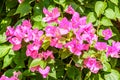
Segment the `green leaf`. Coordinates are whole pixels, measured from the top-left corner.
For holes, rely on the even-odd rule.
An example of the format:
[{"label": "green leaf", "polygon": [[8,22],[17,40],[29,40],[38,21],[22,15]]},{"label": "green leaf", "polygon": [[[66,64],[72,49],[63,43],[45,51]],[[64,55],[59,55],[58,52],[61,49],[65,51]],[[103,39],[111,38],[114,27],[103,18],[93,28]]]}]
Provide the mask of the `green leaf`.
[{"label": "green leaf", "polygon": [[76,65],[77,64],[79,67],[82,66],[83,59],[82,59],[79,57],[75,55],[72,57],[72,58]]},{"label": "green leaf", "polygon": [[118,19],[120,19],[120,11],[118,7],[116,5],[115,8],[115,14]]},{"label": "green leaf", "polygon": [[9,26],[12,20],[13,19],[9,17],[5,17],[7,18],[2,19],[0,25],[0,34],[2,34],[6,31],[6,27]]},{"label": "green leaf", "polygon": [[111,2],[117,5],[118,5],[118,0],[110,0]]},{"label": "green leaf", "polygon": [[111,66],[108,62],[104,62],[102,63],[103,65],[103,71],[110,72],[111,72]]},{"label": "green leaf", "polygon": [[64,59],[70,56],[72,54],[67,50],[60,50],[59,52],[62,59]]},{"label": "green leaf", "polygon": [[0,44],[6,42],[6,37],[5,33],[1,34],[0,35]]},{"label": "green leaf", "polygon": [[100,74],[92,74],[90,78],[90,80],[104,80],[101,76]]},{"label": "green leaf", "polygon": [[9,69],[3,74],[8,77],[9,77],[13,76],[13,72],[17,70],[13,69]]},{"label": "green leaf", "polygon": [[41,21],[42,21],[42,15],[38,15],[34,17],[33,16],[33,20],[38,22]]},{"label": "green leaf", "polygon": [[11,49],[8,54],[4,57],[3,65],[2,69],[3,69],[11,64],[12,60],[14,56],[14,53],[12,49]]},{"label": "green leaf", "polygon": [[85,58],[86,58],[95,54],[97,53],[93,50],[88,50],[90,51],[85,52],[82,57]]},{"label": "green leaf", "polygon": [[14,14],[16,10],[14,9],[13,9],[9,11],[7,15],[9,18],[9,16],[13,16],[13,14]]},{"label": "green leaf", "polygon": [[5,4],[8,9],[11,8],[15,7],[17,4],[18,3],[17,0],[6,0],[6,3]]},{"label": "green leaf", "polygon": [[87,20],[88,24],[90,22],[95,22],[96,20],[96,18],[94,12],[90,12],[87,16]]},{"label": "green leaf", "polygon": [[46,23],[42,21],[38,22],[39,21],[35,21],[33,27],[31,28],[36,29],[34,28],[43,29],[45,26],[46,28]]},{"label": "green leaf", "polygon": [[115,67],[117,64],[118,59],[114,58],[111,58],[110,63],[113,69],[114,67],[115,69]]},{"label": "green leaf", "polygon": [[44,40],[43,45],[42,43],[42,47],[45,51],[50,45],[50,41],[48,40]]},{"label": "green leaf", "polygon": [[16,64],[17,64],[16,68],[25,68],[25,62],[24,62],[26,59],[27,58],[25,53],[21,52],[22,51],[19,51],[15,52],[15,57],[13,59],[15,63]]},{"label": "green leaf", "polygon": [[101,57],[100,58],[102,62],[107,62],[108,60],[108,59],[105,52],[103,51],[101,52],[99,53],[101,53]]},{"label": "green leaf", "polygon": [[40,67],[44,69],[46,66],[46,62],[40,59],[35,59],[31,62],[30,67],[30,68],[33,67],[40,65]]},{"label": "green leaf", "polygon": [[79,77],[80,80],[81,78],[81,73],[80,72],[76,67],[72,66],[70,67],[68,67],[67,74],[67,76],[73,80],[74,80]]},{"label": "green leaf", "polygon": [[95,11],[97,15],[98,18],[104,11],[107,6],[107,3],[102,1],[97,1],[95,5]]},{"label": "green leaf", "polygon": [[32,76],[36,74],[34,73],[33,73],[29,70],[25,70],[22,74],[24,76]]},{"label": "green leaf", "polygon": [[16,14],[20,13],[20,17],[22,17],[30,13],[32,8],[29,3],[25,2],[24,2],[20,4],[17,9],[15,13]]},{"label": "green leaf", "polygon": [[11,47],[10,45],[1,45],[0,48],[0,58],[4,57],[9,51]]},{"label": "green leaf", "polygon": [[56,74],[56,72],[55,67],[51,67],[51,70],[48,75],[54,78],[55,79],[57,79]]},{"label": "green leaf", "polygon": [[112,69],[110,73],[106,73],[104,76],[105,80],[120,80],[120,76],[119,72],[113,69]]},{"label": "green leaf", "polygon": [[101,20],[101,24],[105,26],[113,26],[113,25],[111,21],[111,20],[106,17],[103,17]]},{"label": "green leaf", "polygon": [[114,19],[115,21],[116,17],[115,12],[110,8],[109,8],[105,10],[105,14],[104,14],[107,18],[112,19]]}]

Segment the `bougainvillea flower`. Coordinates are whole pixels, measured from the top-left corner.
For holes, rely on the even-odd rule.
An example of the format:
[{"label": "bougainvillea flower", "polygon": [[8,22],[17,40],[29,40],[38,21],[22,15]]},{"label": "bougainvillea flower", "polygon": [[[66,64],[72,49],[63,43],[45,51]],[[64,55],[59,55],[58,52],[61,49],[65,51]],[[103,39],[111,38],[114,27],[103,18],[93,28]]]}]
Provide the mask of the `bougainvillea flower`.
[{"label": "bougainvillea flower", "polygon": [[60,38],[61,36],[60,31],[58,27],[51,26],[47,26],[45,29],[46,35],[47,37],[51,37]]},{"label": "bougainvillea flower", "polygon": [[13,36],[14,34],[14,28],[10,26],[8,26],[6,32],[6,36]]},{"label": "bougainvillea flower", "polygon": [[97,42],[95,45],[95,47],[96,49],[101,51],[102,50],[106,50],[107,48],[107,43],[105,42]]},{"label": "bougainvillea flower", "polygon": [[113,46],[109,46],[107,51],[106,54],[107,57],[110,56],[114,58],[120,58],[120,54],[119,56],[120,52],[120,42],[113,42],[112,45]]},{"label": "bougainvillea flower", "polygon": [[64,18],[60,21],[59,26],[60,34],[62,35],[66,34],[71,30],[71,26],[69,20],[68,22],[67,18]]},{"label": "bougainvillea flower", "polygon": [[60,12],[59,12],[58,8],[55,8],[51,11],[53,12],[49,12],[45,7],[43,10],[43,14],[44,13],[46,17],[43,18],[43,21],[48,22],[52,22],[56,21],[59,16],[60,16]]},{"label": "bougainvillea flower", "polygon": [[50,70],[50,67],[48,65],[45,69],[39,68],[39,73],[41,73],[44,79],[45,78],[47,77]]},{"label": "bougainvillea flower", "polygon": [[40,47],[42,44],[40,41],[35,41],[31,44],[30,44],[27,46],[26,55],[32,57],[34,59],[38,57],[38,51]]},{"label": "bougainvillea flower", "polygon": [[75,55],[79,56],[83,53],[81,51],[86,49],[82,47],[86,45],[84,45],[79,43],[78,40],[74,39],[73,40],[65,44],[65,47],[69,49],[71,53],[73,53]]},{"label": "bougainvillea flower", "polygon": [[67,10],[65,12],[70,14],[74,14],[75,12],[75,10],[70,6],[72,5],[68,6]]},{"label": "bougainvillea flower", "polygon": [[106,29],[102,31],[102,34],[105,40],[107,40],[112,37],[112,31],[110,29]]},{"label": "bougainvillea flower", "polygon": [[43,56],[43,57],[46,61],[48,58],[54,59],[53,52],[48,50],[46,52],[42,52]]},{"label": "bougainvillea flower", "polygon": [[72,28],[74,29],[78,28],[80,23],[79,22],[80,18],[79,13],[75,12],[72,17],[71,22]]},{"label": "bougainvillea flower", "polygon": [[31,36],[33,41],[40,41],[40,37],[43,35],[43,31],[36,29],[32,30],[32,34],[31,32],[32,35]]},{"label": "bougainvillea flower", "polygon": [[50,42],[50,46],[55,47],[61,49],[63,45],[63,44],[59,42],[59,39],[61,38],[52,38]]},{"label": "bougainvillea flower", "polygon": [[79,24],[82,25],[86,25],[86,21],[87,17],[81,17],[79,20]]},{"label": "bougainvillea flower", "polygon": [[51,37],[55,37],[56,35],[55,36],[56,27],[50,26],[48,26],[45,28],[46,36]]},{"label": "bougainvillea flower", "polygon": [[100,61],[98,61],[94,58],[91,58],[89,57],[85,59],[84,62],[84,66],[90,69],[90,71],[94,73],[98,73],[99,70],[102,69],[102,65]]},{"label": "bougainvillea flower", "polygon": [[23,25],[24,29],[30,29],[32,26],[30,20],[23,20],[22,23],[22,27]]},{"label": "bougainvillea flower", "polygon": [[14,38],[9,39],[9,41],[12,45],[13,43],[13,48],[11,49],[15,50],[19,50],[21,47],[21,45],[22,39],[17,37],[12,37]]},{"label": "bougainvillea flower", "polygon": [[14,28],[10,26],[8,26],[6,32],[7,40],[8,40],[14,36]]}]

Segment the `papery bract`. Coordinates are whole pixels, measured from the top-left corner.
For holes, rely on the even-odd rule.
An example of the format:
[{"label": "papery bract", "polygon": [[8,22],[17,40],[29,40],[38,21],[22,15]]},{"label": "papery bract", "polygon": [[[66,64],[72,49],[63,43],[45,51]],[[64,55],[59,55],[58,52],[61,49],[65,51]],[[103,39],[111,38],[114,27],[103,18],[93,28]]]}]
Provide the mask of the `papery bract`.
[{"label": "papery bract", "polygon": [[120,58],[120,42],[113,42],[111,47],[110,45],[107,50],[106,55],[107,57],[110,56],[114,58]]},{"label": "papery bract", "polygon": [[48,65],[45,69],[39,68],[39,73],[41,73],[44,79],[45,78],[47,77],[50,70],[50,67]]},{"label": "papery bract", "polygon": [[112,37],[112,31],[110,29],[106,29],[102,31],[102,33],[104,37],[105,40],[107,40]]},{"label": "papery bract", "polygon": [[27,46],[26,55],[32,57],[33,59],[38,57],[38,51],[42,44],[42,42],[40,41],[35,41],[31,44],[30,44]]},{"label": "papery bract", "polygon": [[43,18],[43,21],[48,22],[52,22],[56,21],[59,16],[60,16],[60,12],[59,12],[58,8],[55,8],[51,11],[53,12],[49,12],[45,7],[43,10],[43,14],[44,13],[46,17]]},{"label": "papery bract", "polygon": [[96,49],[101,51],[102,50],[106,50],[107,48],[107,43],[105,42],[97,42],[95,45],[95,47]]},{"label": "papery bract", "polygon": [[76,55],[79,56],[83,53],[80,51],[84,50],[83,47],[84,45],[79,43],[76,39],[73,39],[73,40],[65,44],[65,47],[69,49],[70,51],[71,52]]},{"label": "papery bract", "polygon": [[43,56],[43,57],[46,61],[47,60],[49,56],[51,59],[54,59],[53,52],[48,50],[46,52],[42,52]]},{"label": "papery bract", "polygon": [[52,38],[50,42],[50,46],[57,48],[60,48],[61,49],[63,45],[63,44],[59,42],[59,38]]},{"label": "papery bract", "polygon": [[96,73],[98,73],[99,70],[102,69],[102,64],[101,64],[99,60],[98,62],[95,58],[91,58],[89,57],[85,59],[84,62],[85,67],[89,68],[91,72]]},{"label": "papery bract", "polygon": [[75,10],[70,6],[72,5],[68,6],[67,10],[65,12],[70,14],[74,14],[75,12]]}]

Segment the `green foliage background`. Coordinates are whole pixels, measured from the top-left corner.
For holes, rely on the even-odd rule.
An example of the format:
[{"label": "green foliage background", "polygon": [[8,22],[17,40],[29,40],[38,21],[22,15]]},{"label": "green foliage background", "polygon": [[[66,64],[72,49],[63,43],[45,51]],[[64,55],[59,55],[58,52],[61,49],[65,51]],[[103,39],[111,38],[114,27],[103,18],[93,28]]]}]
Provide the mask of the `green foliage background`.
[{"label": "green foliage background", "polygon": [[[31,57],[30,59],[25,56],[25,49],[21,49],[20,51],[16,52],[12,51],[11,47],[12,47],[6,40],[5,32],[8,25],[9,27],[10,25],[15,27],[22,22],[22,20],[26,19],[30,19],[30,20],[33,25],[33,29],[36,28],[43,30],[46,25],[47,24],[42,21],[42,19],[44,16],[43,11],[42,11],[45,6],[48,10],[50,10],[55,7],[58,7],[61,13],[61,18],[62,18],[67,15],[64,12],[68,5],[71,5],[76,11],[80,13],[80,16],[87,16],[87,23],[92,22],[97,31],[97,35],[101,36],[101,30],[108,28],[111,28],[114,34],[113,40],[120,41],[120,0],[24,0],[24,2],[20,4],[19,4],[17,0],[0,0],[0,75],[4,74],[7,76],[11,76],[13,71],[17,70],[18,71],[20,70],[23,74],[19,77],[23,80],[42,80],[41,74],[37,73],[31,73],[29,70],[29,66],[33,66],[37,64],[41,64],[41,66],[45,66],[43,62],[36,63],[40,60],[32,61]],[[54,50],[55,51],[53,52],[60,53],[60,58],[62,59],[57,58],[55,61],[49,61],[52,63],[56,63],[54,65],[50,65],[52,69],[51,72],[46,80],[120,80],[120,59],[114,59],[110,58],[108,61],[103,53],[102,57],[104,66],[103,71],[97,74],[93,74],[87,71],[86,69],[81,71],[79,69],[72,65],[72,64],[76,63],[81,64],[82,60],[76,56],[72,56],[72,63],[70,64],[70,54],[67,54],[63,51]],[[94,53],[91,49],[84,57]],[[111,40],[108,40],[109,44],[111,44]]]}]

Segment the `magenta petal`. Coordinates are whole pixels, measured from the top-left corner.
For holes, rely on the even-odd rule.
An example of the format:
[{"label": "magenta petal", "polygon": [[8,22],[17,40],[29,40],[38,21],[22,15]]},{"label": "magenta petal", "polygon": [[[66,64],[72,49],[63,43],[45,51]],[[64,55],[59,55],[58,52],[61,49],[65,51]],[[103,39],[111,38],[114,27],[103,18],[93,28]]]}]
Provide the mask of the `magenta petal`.
[{"label": "magenta petal", "polygon": [[42,74],[43,78],[46,78],[47,77],[50,70],[50,67],[48,65],[45,69],[39,68],[39,72]]},{"label": "magenta petal", "polygon": [[19,45],[13,45],[13,48],[11,48],[15,51],[19,50],[21,48],[21,44],[17,44]]}]

